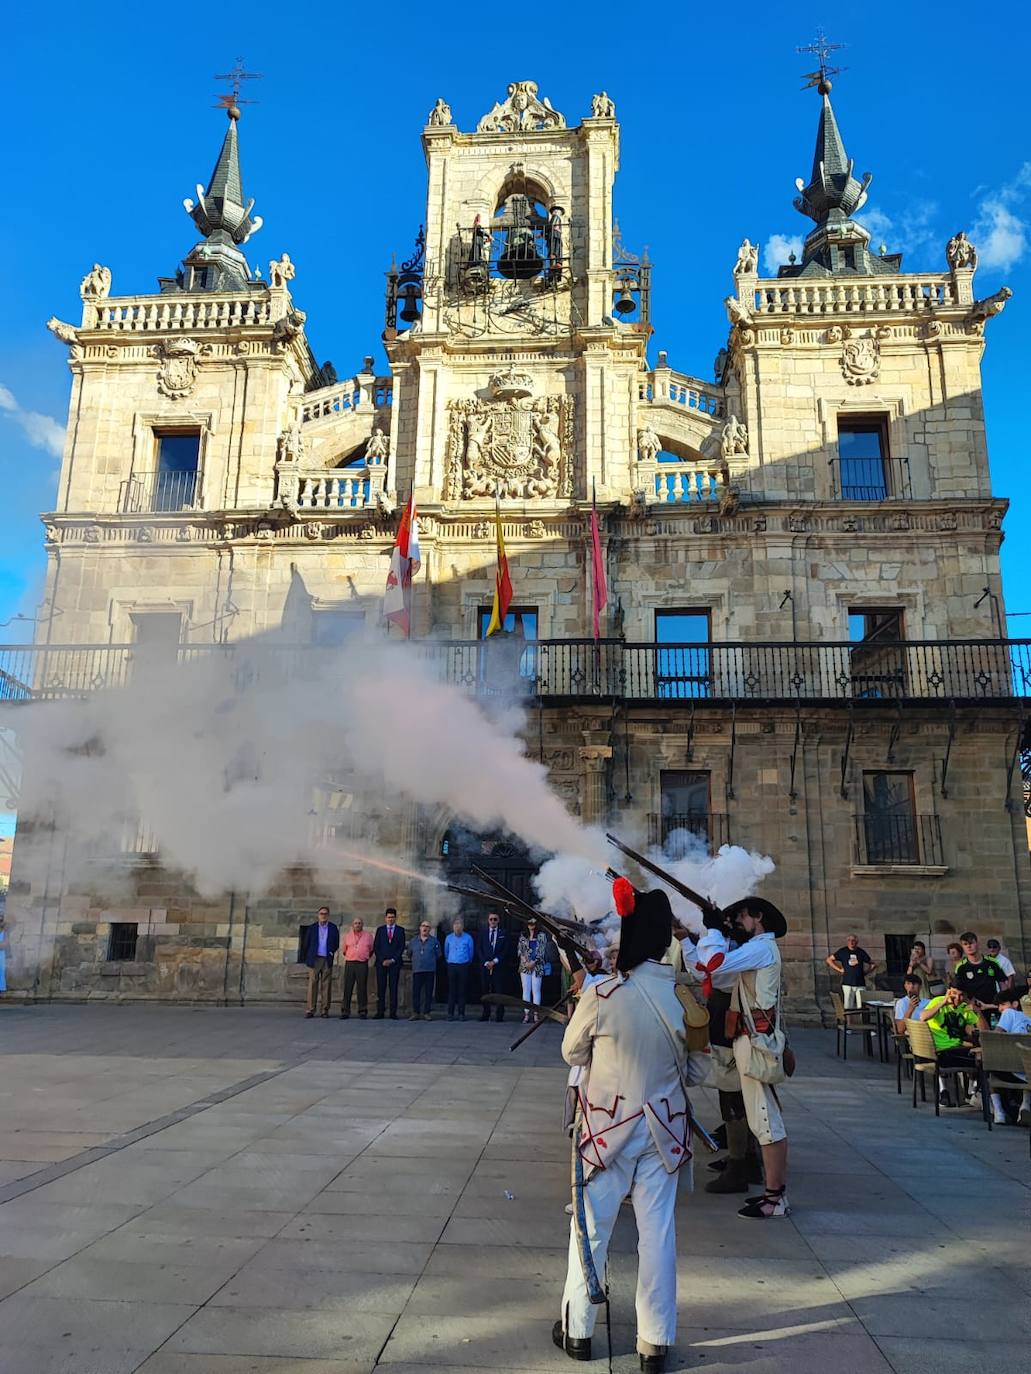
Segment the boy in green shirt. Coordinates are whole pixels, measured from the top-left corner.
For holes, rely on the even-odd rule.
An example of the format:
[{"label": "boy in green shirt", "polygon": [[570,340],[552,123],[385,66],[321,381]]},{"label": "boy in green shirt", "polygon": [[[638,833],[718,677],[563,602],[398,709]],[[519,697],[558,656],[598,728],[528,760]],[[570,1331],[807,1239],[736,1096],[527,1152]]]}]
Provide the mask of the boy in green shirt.
[{"label": "boy in green shirt", "polygon": [[922,1012],[920,1019],[928,1023],[941,1065],[945,1067],[974,1067],[974,1059],[971,1051],[978,1030],[987,1030],[988,1026],[983,1016],[966,1002],[961,988],[951,985],[943,996],[932,998]]}]

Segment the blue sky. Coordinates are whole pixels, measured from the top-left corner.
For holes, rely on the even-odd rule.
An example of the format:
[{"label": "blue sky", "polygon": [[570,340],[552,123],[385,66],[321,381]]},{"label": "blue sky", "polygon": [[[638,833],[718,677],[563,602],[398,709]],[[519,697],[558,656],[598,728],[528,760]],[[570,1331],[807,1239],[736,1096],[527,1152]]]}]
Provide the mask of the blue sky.
[{"label": "blue sky", "polygon": [[[52,507],[69,386],[63,348],[44,329],[49,316],[79,321],[78,283],[95,260],[112,267],[115,294],[154,290],[156,276],[171,273],[196,236],[180,202],[210,173],[225,126],[212,74],[232,67],[238,55],[265,79],[251,83],[240,129],[245,188],[266,224],[245,249],[260,265],[288,250],[298,269],[293,288],[316,353],[346,376],[371,352],[382,368],[383,276],[393,251],[406,257],[424,214],[424,177],[419,131],[437,95],[449,100],[460,128],[471,129],[513,79],[533,79],[572,124],[588,112],[591,93],[604,87],[615,100],[624,140],[615,204],[627,246],[647,246],[655,264],[652,357],[662,347],[675,368],[706,378],[728,328],[723,307],[737,246],[745,235],[765,245],[804,234],[807,222],[792,209],[795,176],[809,176],[819,99],[799,86],[813,60],[795,54],[824,16],[806,4],[748,5],[636,12],[623,5],[528,6],[515,26],[491,9],[408,5],[292,10],[265,2],[197,16],[165,6],[75,5],[59,0],[11,21],[5,83],[7,213],[0,227],[7,318],[0,342],[0,462],[6,506],[0,561],[0,621],[34,613],[44,568],[38,512]],[[826,17],[831,38],[847,43],[833,97],[848,153],[875,177],[862,219],[913,270],[941,270],[947,237],[965,227],[980,248],[979,296],[1008,283],[1016,292],[1004,315],[989,325],[984,382],[994,489],[1012,498],[1003,554],[1009,610],[1031,612],[1024,562],[1031,551],[1031,505],[1025,473],[1026,315],[1031,294],[1031,155],[1022,78],[1031,50],[1025,8],[1002,2],[982,27],[936,4],[910,3],[883,10],[838,9]],[[0,640],[26,637],[24,621],[0,627]],[[1030,617],[1011,621],[1012,633],[1031,632]]]}]

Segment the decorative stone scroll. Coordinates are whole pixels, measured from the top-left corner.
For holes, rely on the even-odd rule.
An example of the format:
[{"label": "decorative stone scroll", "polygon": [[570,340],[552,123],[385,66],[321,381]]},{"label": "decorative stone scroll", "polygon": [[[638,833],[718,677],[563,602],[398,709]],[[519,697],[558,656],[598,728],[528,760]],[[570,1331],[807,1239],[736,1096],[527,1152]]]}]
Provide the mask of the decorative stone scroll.
[{"label": "decorative stone scroll", "polygon": [[459,399],[450,401],[445,486],[447,500],[500,496],[513,499],[570,497],[572,493],[573,399],[567,396],[531,397],[532,379],[511,371],[492,377],[488,388],[491,400]]},{"label": "decorative stone scroll", "polygon": [[496,104],[491,111],[480,120],[477,126],[477,133],[522,132],[528,131],[561,129],[567,127],[563,114],[553,109],[547,97],[538,98],[538,83],[531,81],[509,83],[507,90],[507,100]]}]

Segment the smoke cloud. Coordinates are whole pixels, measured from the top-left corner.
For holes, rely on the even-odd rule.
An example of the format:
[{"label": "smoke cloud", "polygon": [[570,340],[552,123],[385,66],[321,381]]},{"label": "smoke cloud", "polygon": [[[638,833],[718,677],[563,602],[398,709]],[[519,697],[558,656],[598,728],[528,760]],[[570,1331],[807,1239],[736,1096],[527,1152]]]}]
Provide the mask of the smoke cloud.
[{"label": "smoke cloud", "polygon": [[[605,867],[607,847],[601,834],[583,827],[548,787],[545,768],[524,755],[521,711],[500,701],[491,711],[441,677],[436,660],[414,647],[372,638],[313,653],[262,641],[235,645],[233,653],[211,652],[180,668],[143,655],[134,663],[130,685],[81,700],[18,705],[7,719],[20,733],[26,765],[21,815],[50,821],[63,840],[66,872],[98,864],[118,850],[118,836],[141,825],[156,838],[163,866],[186,874],[202,897],[233,891],[251,897],[263,894],[292,865],[305,864],[320,872],[332,862],[331,852],[318,842],[327,824],[345,818],[349,849],[372,853],[396,841],[398,815],[412,801],[445,808],[475,831],[506,830],[537,850],[574,856],[584,867]],[[122,868],[113,864],[105,877],[114,882]]]}]

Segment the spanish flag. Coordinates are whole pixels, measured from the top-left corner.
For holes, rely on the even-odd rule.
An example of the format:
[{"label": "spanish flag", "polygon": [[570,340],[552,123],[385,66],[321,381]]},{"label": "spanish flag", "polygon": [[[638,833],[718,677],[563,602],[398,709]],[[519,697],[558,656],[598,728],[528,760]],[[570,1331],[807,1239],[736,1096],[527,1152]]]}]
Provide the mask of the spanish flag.
[{"label": "spanish flag", "polygon": [[500,511],[500,503],[498,499],[496,506],[497,565],[494,596],[490,620],[486,630],[486,638],[504,628],[505,619],[512,599],[513,592],[504,542]]}]

